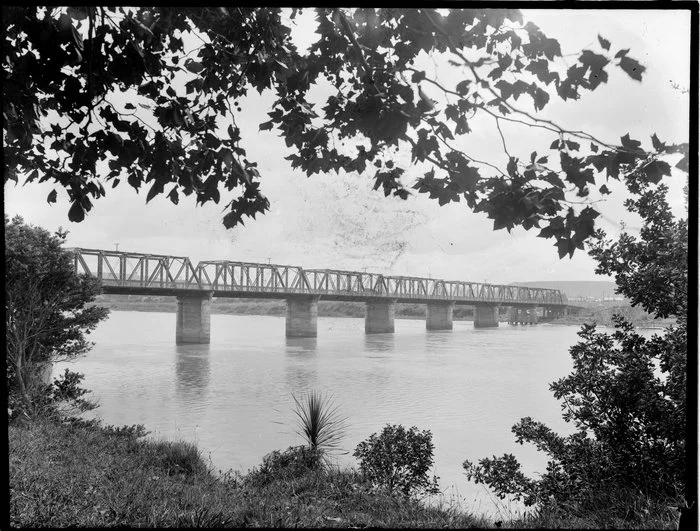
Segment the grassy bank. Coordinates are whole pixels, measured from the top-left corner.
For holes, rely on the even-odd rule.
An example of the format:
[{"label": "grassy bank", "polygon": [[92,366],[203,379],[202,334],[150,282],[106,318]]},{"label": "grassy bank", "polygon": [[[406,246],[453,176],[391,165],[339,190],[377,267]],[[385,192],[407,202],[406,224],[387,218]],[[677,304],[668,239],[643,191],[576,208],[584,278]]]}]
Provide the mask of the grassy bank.
[{"label": "grassy bank", "polygon": [[138,440],[127,432],[77,424],[63,424],[47,420],[10,424],[9,429],[10,471],[10,524],[19,527],[111,526],[200,527],[280,526],[300,527],[486,527],[486,521],[446,508],[428,508],[417,502],[372,491],[354,470],[326,470],[278,471],[272,476],[254,470],[245,476],[234,474],[215,475],[210,472],[196,447],[188,443]]},{"label": "grassy bank", "polygon": [[84,423],[61,423],[49,420],[12,422],[9,427],[10,526],[18,527],[311,527],[557,528],[676,529],[677,515],[668,509],[655,513],[633,514],[637,504],[634,500],[620,500],[631,511],[629,519],[612,518],[604,514],[569,515],[565,514],[492,523],[486,519],[463,513],[451,507],[427,507],[417,501],[374,490],[352,469],[311,469],[295,466],[273,470],[257,467],[245,475],[235,473],[213,474],[195,445],[183,442],[155,441],[136,437],[132,430],[106,428]]}]

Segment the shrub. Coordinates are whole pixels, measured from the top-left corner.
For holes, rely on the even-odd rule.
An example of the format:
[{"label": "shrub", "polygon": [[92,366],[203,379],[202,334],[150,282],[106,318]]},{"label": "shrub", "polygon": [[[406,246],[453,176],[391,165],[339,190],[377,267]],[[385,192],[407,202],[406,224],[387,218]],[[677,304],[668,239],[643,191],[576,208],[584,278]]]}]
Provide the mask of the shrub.
[{"label": "shrub", "polygon": [[[564,438],[528,416],[511,428],[519,443],[530,442],[549,456],[546,472],[537,480],[526,478],[513,455],[481,459],[477,464],[465,460],[464,465],[468,478],[490,486],[500,498],[511,495],[539,508],[541,516],[604,514],[608,523],[619,520],[637,525],[664,506],[692,507],[695,494],[692,481],[687,481],[689,451],[696,451],[685,440],[691,432],[686,427],[688,244],[687,219],[675,220],[665,199],[667,189],[662,184],[655,188],[633,182],[627,186],[639,198],[626,200],[627,209],[641,216],[644,222],[639,239],[623,232],[617,242],[608,241],[604,232],[598,231],[589,252],[598,262],[598,273],[615,275],[618,293],[625,295],[632,303],[658,318],[676,317],[676,324],[648,339],[636,333],[633,326],[621,316],[614,316],[615,333],[599,333],[594,325],[585,325],[578,334],[583,340],[570,348],[574,371],[550,385],[555,398],[561,401],[564,420],[574,425],[576,432]],[[681,501],[686,488],[686,502]]]},{"label": "shrub", "polygon": [[80,410],[88,404],[81,396],[86,392],[78,387],[82,376],[69,372],[53,384],[46,384],[45,374],[54,362],[72,359],[88,351],[91,346],[86,337],[108,313],[106,309],[89,305],[100,291],[99,280],[85,276],[78,276],[73,269],[71,252],[63,248],[67,232],[60,231],[53,235],[44,229],[26,224],[19,215],[11,220],[5,215],[5,319],[8,404],[8,412],[11,419],[21,413],[28,417],[45,414],[48,406],[61,402],[70,402]]},{"label": "shrub", "polygon": [[283,451],[276,450],[264,456],[262,465],[257,469],[250,472],[246,478],[248,482],[257,487],[263,486],[268,484],[275,480],[289,480],[298,478],[306,474],[311,470],[316,470],[320,469],[322,460],[321,458],[322,454],[320,450],[311,448],[307,446],[295,446]]},{"label": "shrub", "polygon": [[550,456],[546,471],[539,480],[526,479],[513,455],[481,459],[478,466],[466,460],[463,465],[469,479],[489,485],[502,499],[508,494],[550,512],[559,509],[569,513],[604,509],[605,504],[612,510],[622,491],[670,504],[681,496],[685,471],[685,433],[684,410],[674,398],[671,382],[655,373],[655,359],[659,352],[683,362],[684,345],[673,344],[668,335],[647,340],[634,332],[630,324],[616,315],[616,333],[597,333],[593,325],[585,325],[579,334],[584,340],[570,348],[575,372],[550,385],[556,398],[563,401],[564,419],[576,425],[577,431],[566,437],[560,436],[543,424],[527,416],[512,428],[518,443],[531,442]]},{"label": "shrub", "polygon": [[149,452],[154,455],[154,462],[169,474],[183,474],[187,476],[194,476],[207,473],[207,467],[202,459],[201,452],[194,443],[183,441],[148,441],[144,443]]},{"label": "shrub", "polygon": [[358,445],[353,455],[359,460],[361,472],[366,480],[377,486],[385,488],[391,493],[398,492],[407,496],[420,493],[433,494],[439,492],[437,476],[429,477],[428,473],[433,464],[433,452],[432,435],[429,430],[419,432],[415,425],[408,430],[401,425],[391,425],[387,424],[378,437],[376,433]]},{"label": "shrub", "polygon": [[30,396],[10,391],[8,395],[8,420],[13,420],[18,418],[21,413],[27,418],[30,412],[34,416],[52,417],[50,416],[68,417],[97,408],[97,404],[83,397],[90,392],[80,386],[85,375],[71,371],[66,368],[64,373],[49,383],[43,383],[37,377],[32,385],[32,392]]}]

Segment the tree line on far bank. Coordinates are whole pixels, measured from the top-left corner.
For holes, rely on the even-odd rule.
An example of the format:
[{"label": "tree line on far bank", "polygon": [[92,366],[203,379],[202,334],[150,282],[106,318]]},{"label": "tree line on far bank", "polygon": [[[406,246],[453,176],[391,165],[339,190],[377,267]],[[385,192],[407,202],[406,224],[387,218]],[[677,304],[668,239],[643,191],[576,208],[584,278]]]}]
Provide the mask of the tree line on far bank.
[{"label": "tree line on far bank", "polygon": [[[627,302],[616,301],[612,303],[600,303],[594,302],[576,303],[584,308],[580,313],[555,319],[555,323],[566,324],[596,323],[602,326],[613,326],[613,315],[620,314],[636,326],[649,326],[660,327],[670,323],[673,319],[658,319],[641,308],[632,306]],[[177,307],[175,297],[138,295],[99,295],[94,304],[116,311],[138,311],[175,312]],[[212,302],[212,313],[240,315],[266,315],[283,316],[286,312],[285,300],[214,298]],[[318,301],[318,316],[323,317],[342,317],[365,318],[365,304],[358,302],[336,301]],[[397,303],[395,310],[396,318],[425,318],[426,304]],[[471,306],[458,306],[453,308],[453,320],[472,320],[475,312]],[[500,310],[500,320],[507,321],[507,306]]]}]

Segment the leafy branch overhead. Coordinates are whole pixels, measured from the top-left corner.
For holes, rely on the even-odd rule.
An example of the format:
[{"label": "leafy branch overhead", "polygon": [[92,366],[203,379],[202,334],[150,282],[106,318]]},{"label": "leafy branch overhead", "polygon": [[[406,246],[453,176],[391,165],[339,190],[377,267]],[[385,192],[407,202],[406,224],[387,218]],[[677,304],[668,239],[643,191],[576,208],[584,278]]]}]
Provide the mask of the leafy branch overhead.
[{"label": "leafy branch overhead", "polygon": [[[542,237],[554,238],[560,255],[572,254],[592,232],[597,213],[589,197],[593,187],[602,195],[609,191],[602,179],[622,179],[657,182],[672,169],[661,157],[670,153],[687,152],[687,146],[666,145],[654,136],[649,150],[626,134],[614,146],[581,131],[571,131],[537,115],[554,97],[572,101],[606,83],[611,69],[620,68],[634,81],[641,81],[645,69],[625,49],[615,50],[611,42],[600,36],[595,50],[582,50],[567,69],[560,46],[515,9],[451,10],[444,15],[429,9],[316,8],[317,39],[306,52],[299,52],[290,36],[299,9],[257,8],[74,7],[70,8],[4,7],[3,110],[4,182],[52,182],[69,193],[69,219],[81,222],[96,200],[124,181],[136,189],[147,188],[147,202],[162,193],[176,205],[182,196],[194,195],[198,203],[227,201],[223,224],[230,228],[269,209],[257,163],[248,158],[238,121],[248,93],[271,91],[276,96],[267,117],[261,117],[260,129],[279,132],[289,149],[288,162],[310,175],[338,170],[370,175],[385,194],[407,198],[411,188],[444,204],[464,200],[469,207],[494,219],[494,228],[537,227]],[[508,159],[505,168],[485,161],[465,148],[477,115],[492,119]],[[510,153],[500,125],[507,123],[547,131],[555,141],[527,157]],[[450,66],[450,81],[430,77],[420,66],[427,56]],[[402,183],[414,166],[428,168],[413,184]],[[588,206],[576,211],[571,195]],[[411,162],[401,161],[400,152],[411,151]],[[313,103],[315,95],[330,92],[323,102]],[[46,199],[55,203],[58,195],[54,189]],[[687,157],[678,166],[687,168]]]}]

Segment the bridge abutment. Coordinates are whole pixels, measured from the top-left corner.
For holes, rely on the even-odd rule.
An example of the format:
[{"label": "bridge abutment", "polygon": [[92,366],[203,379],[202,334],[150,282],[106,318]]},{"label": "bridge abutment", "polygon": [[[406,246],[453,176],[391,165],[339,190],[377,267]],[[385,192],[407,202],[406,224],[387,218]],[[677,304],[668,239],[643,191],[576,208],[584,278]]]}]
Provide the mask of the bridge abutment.
[{"label": "bridge abutment", "polygon": [[453,310],[455,303],[453,302],[431,302],[427,304],[426,323],[426,330],[453,330]]},{"label": "bridge abutment", "polygon": [[208,293],[204,296],[196,295],[191,295],[177,296],[176,333],[176,344],[210,344],[210,322],[212,294]]},{"label": "bridge abutment", "polygon": [[495,327],[499,327],[498,312],[498,305],[478,305],[474,307],[474,327],[478,328]]},{"label": "bridge abutment", "polygon": [[286,323],[286,337],[317,337],[318,297],[287,298]]},{"label": "bridge abutment", "polygon": [[394,322],[395,316],[395,300],[382,300],[380,301],[369,301],[366,303],[365,332],[369,334],[374,333],[393,333],[395,330]]}]

